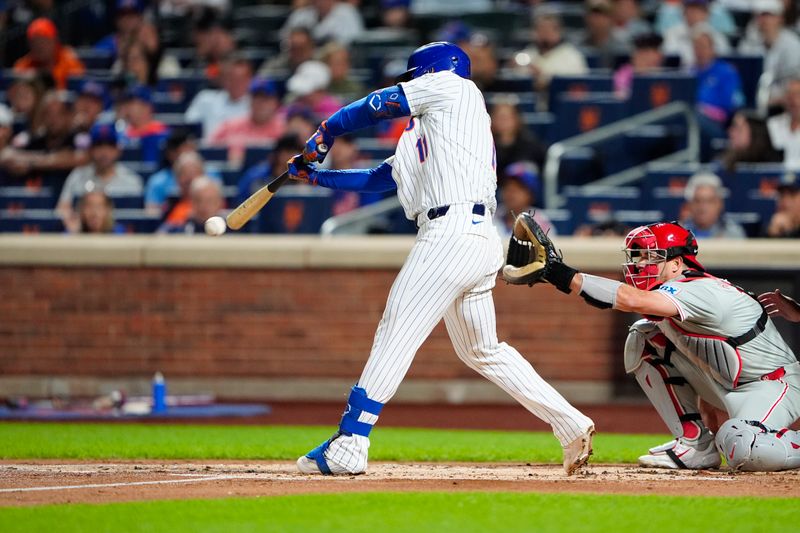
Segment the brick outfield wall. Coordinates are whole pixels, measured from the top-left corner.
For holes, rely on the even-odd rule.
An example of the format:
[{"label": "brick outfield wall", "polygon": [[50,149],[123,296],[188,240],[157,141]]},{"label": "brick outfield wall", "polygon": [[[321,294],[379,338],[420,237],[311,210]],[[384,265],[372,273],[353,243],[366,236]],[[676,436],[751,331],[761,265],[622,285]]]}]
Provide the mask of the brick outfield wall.
[{"label": "brick outfield wall", "polygon": [[[0,375],[61,375],[106,377],[151,376],[157,369],[173,377],[323,377],[357,379],[363,367],[396,270],[255,270],[239,269],[4,267],[0,269]],[[625,336],[625,315],[595,309],[574,296],[565,296],[549,286],[515,287],[499,282],[495,292],[499,337],[514,345],[546,379],[608,382],[622,373],[621,349]],[[419,352],[408,377],[425,379],[480,378],[456,359],[443,324],[439,325]]]}]

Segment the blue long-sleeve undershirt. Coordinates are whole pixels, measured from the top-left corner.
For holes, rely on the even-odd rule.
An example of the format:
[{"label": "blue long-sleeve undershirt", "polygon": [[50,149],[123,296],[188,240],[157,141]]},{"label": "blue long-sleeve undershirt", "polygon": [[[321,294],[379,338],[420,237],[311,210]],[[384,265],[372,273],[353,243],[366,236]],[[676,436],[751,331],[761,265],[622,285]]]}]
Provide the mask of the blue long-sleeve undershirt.
[{"label": "blue long-sleeve undershirt", "polygon": [[377,90],[365,97],[342,108],[328,118],[326,124],[328,132],[335,137],[361,129],[375,124],[382,120],[396,118],[410,115],[410,106],[400,85],[396,85]]},{"label": "blue long-sleeve undershirt", "polygon": [[359,192],[386,192],[396,189],[396,184],[392,177],[392,167],[385,162],[375,168],[367,169],[333,170],[326,170],[322,169],[317,171],[317,185],[332,189]]}]

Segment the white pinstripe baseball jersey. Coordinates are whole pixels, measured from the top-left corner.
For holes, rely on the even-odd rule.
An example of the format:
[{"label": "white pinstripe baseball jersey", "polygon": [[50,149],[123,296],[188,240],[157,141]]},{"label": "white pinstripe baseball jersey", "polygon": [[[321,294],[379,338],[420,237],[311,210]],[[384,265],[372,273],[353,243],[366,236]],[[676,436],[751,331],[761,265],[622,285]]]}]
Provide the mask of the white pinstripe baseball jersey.
[{"label": "white pinstripe baseball jersey", "polygon": [[473,82],[448,71],[443,71],[425,75],[400,84],[408,101],[412,117],[398,144],[395,155],[387,160],[392,167],[392,176],[397,184],[398,196],[408,218],[413,220],[420,213],[432,207],[465,203],[482,203],[493,212],[495,208],[496,178],[494,144],[488,115],[482,94]]}]

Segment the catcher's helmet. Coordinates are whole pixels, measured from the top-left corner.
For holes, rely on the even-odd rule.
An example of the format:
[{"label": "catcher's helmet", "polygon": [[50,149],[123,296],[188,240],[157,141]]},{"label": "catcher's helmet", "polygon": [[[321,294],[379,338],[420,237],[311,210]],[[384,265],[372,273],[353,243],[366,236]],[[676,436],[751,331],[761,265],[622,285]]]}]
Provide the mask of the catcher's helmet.
[{"label": "catcher's helmet", "polygon": [[442,71],[451,71],[465,79],[470,79],[470,61],[468,55],[458,46],[448,42],[440,41],[427,44],[415,50],[408,59],[407,71],[398,77],[396,81],[401,82],[417,78],[427,73]]},{"label": "catcher's helmet", "polygon": [[658,284],[659,264],[680,256],[689,267],[704,271],[704,267],[699,263],[696,257],[698,250],[697,240],[692,232],[681,226],[676,222],[662,222],[634,228],[626,237],[625,244],[626,262],[622,265],[626,283],[643,290],[648,290]]}]

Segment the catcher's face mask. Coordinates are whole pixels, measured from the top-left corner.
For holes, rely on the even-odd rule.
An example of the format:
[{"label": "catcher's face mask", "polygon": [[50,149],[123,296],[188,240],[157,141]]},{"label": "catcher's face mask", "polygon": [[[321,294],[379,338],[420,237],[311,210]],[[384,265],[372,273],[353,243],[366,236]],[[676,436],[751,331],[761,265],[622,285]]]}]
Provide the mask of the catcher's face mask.
[{"label": "catcher's face mask", "polygon": [[660,275],[662,268],[668,257],[667,249],[659,248],[656,236],[649,227],[639,227],[630,232],[626,238],[624,252],[626,256],[626,261],[623,265],[623,272],[626,283],[642,290],[649,290],[660,282]]}]

